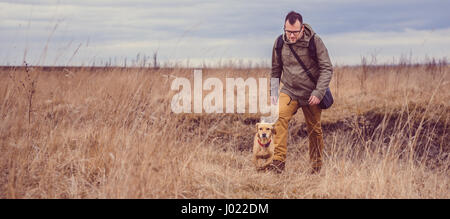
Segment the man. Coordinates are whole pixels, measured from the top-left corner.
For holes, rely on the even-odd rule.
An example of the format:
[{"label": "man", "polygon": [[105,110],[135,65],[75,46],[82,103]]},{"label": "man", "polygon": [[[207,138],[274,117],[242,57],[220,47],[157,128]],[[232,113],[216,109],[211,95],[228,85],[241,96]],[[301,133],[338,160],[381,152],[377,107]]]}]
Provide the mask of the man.
[{"label": "man", "polygon": [[[318,173],[322,167],[323,151],[324,147],[322,131],[320,120],[322,110],[318,105],[322,99],[329,84],[332,76],[332,65],[326,48],[320,37],[316,34],[308,24],[304,24],[302,17],[299,13],[292,11],[286,16],[284,26],[283,43],[281,49],[281,57],[278,56],[276,49],[278,40],[275,41],[272,57],[272,67],[271,78],[280,78],[283,85],[280,91],[279,100],[279,117],[275,124],[275,129],[276,133],[274,141],[275,146],[274,155],[274,160],[268,169],[275,170],[278,174],[284,170],[287,150],[288,124],[293,115],[301,108],[307,125],[308,138],[309,142],[309,154],[311,165],[311,173]],[[289,47],[290,45],[303,62],[305,66],[316,80],[317,84],[308,76],[305,70],[299,63]],[[314,40],[315,46],[315,51],[311,51],[310,46],[312,40]],[[271,97],[273,102],[277,97],[272,92]]]}]

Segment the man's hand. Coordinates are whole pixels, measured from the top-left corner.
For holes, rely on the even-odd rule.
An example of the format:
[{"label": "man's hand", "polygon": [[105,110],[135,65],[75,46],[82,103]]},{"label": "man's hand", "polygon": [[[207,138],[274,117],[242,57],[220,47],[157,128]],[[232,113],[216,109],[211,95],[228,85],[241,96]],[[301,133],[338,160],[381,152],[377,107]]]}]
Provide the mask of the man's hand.
[{"label": "man's hand", "polygon": [[316,105],[320,103],[320,100],[315,96],[311,95],[309,99],[309,104],[312,105]]}]

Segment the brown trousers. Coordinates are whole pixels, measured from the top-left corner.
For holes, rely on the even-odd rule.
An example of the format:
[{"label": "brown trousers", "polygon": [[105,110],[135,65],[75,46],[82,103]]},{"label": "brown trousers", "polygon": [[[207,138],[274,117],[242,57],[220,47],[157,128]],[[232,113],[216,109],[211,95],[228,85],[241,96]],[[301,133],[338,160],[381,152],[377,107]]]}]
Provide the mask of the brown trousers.
[{"label": "brown trousers", "polygon": [[[275,125],[275,129],[276,133],[274,141],[275,146],[274,155],[274,160],[278,160],[283,162],[286,160],[288,129],[288,124],[290,120],[300,107],[298,105],[298,101],[291,99],[286,93],[280,93],[279,102],[279,117]],[[320,168],[322,165],[323,150],[324,148],[323,135],[320,121],[322,109],[317,105],[301,106],[306,121],[309,143],[309,155],[312,168]]]}]

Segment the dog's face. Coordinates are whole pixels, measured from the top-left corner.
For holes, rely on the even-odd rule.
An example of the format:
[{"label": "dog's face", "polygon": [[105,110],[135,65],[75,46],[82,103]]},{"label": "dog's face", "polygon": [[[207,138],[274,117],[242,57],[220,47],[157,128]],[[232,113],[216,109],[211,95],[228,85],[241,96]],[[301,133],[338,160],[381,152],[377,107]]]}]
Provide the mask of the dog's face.
[{"label": "dog's face", "polygon": [[272,135],[275,134],[276,134],[273,124],[261,123],[257,123],[256,126],[257,130],[257,134],[258,138],[262,140],[266,140],[271,139]]}]

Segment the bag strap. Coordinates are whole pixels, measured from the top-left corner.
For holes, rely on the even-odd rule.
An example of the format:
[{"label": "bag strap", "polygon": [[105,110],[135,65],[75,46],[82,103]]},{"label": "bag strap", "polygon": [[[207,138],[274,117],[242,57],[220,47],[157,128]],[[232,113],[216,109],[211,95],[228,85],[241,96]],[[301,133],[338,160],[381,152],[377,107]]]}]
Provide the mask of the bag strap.
[{"label": "bag strap", "polygon": [[291,51],[298,62],[302,67],[305,71],[310,79],[316,84],[317,84],[317,81],[313,76],[302,60],[300,58],[297,53],[296,53],[292,47],[292,45],[288,45]]},{"label": "bag strap", "polygon": [[[275,50],[277,54],[278,60],[279,65],[280,64],[282,70],[283,68],[283,61],[281,57],[281,52],[283,48],[284,42],[283,38],[283,34],[281,34],[277,39],[277,43],[275,47]],[[312,59],[317,63],[319,62],[317,58],[316,41],[315,43],[314,37],[317,33],[314,33],[309,41],[308,47],[309,53],[310,54]],[[289,47],[297,60],[298,63],[305,69],[306,73],[311,80],[315,83],[317,84],[317,80],[312,76],[311,72],[307,69],[305,65],[295,52],[291,47],[291,45],[289,45]]]},{"label": "bag strap", "polygon": [[[283,35],[282,33],[277,39],[276,47],[275,48],[278,59],[277,59],[282,69],[283,64],[282,59],[282,49],[284,44]],[[317,53],[316,48],[314,37],[315,37],[315,32],[311,37],[309,42],[308,49],[310,53],[312,59],[317,63],[318,63]]]}]

